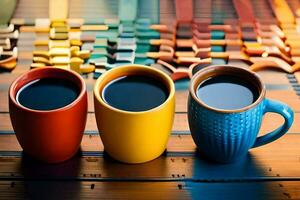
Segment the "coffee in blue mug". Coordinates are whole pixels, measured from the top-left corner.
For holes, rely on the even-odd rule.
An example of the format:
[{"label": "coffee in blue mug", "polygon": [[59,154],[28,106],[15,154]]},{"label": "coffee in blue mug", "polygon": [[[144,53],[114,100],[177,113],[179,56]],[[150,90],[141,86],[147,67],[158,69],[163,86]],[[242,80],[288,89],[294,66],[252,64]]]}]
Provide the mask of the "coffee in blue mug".
[{"label": "coffee in blue mug", "polygon": [[[246,69],[232,66],[212,66],[201,70],[195,74],[191,82],[188,101],[188,118],[190,130],[194,141],[198,148],[199,152],[209,159],[219,162],[226,163],[237,161],[247,154],[249,149],[267,144],[279,138],[286,133],[293,123],[293,112],[291,108],[283,103],[265,98],[266,89],[258,75]],[[275,130],[263,136],[257,136],[261,126],[263,115],[268,112],[278,113],[283,116],[285,120],[284,124]]]}]

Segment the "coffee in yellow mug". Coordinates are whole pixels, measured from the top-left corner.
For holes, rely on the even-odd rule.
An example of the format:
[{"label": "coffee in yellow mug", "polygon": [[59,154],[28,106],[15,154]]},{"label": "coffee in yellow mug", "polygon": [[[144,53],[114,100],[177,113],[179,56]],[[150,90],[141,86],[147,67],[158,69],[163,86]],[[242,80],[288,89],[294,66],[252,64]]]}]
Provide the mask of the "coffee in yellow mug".
[{"label": "coffee in yellow mug", "polygon": [[164,151],[172,128],[175,108],[175,89],[174,84],[170,77],[158,70],[150,67],[139,65],[126,65],[111,70],[103,74],[96,82],[94,89],[94,102],[96,119],[101,138],[103,142],[105,150],[111,157],[122,162],[131,163],[140,163],[152,160],[160,156]]}]

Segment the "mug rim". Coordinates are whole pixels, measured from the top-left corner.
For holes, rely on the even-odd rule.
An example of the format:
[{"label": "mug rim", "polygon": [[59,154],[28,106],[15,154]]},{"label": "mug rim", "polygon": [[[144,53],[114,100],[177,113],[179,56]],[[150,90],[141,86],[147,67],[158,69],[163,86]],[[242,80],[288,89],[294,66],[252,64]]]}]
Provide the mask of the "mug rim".
[{"label": "mug rim", "polygon": [[[244,68],[231,65],[212,65],[210,66],[205,68],[198,71],[193,77],[190,84],[189,91],[193,99],[200,105],[210,110],[221,113],[238,113],[246,111],[254,107],[260,103],[265,97],[266,89],[264,84],[263,83],[261,78],[254,72]],[[199,98],[198,98],[196,94],[195,87],[196,82],[199,78],[200,77],[211,72],[222,70],[222,68],[225,68],[233,70],[235,74],[238,71],[242,71],[245,73],[247,73],[256,79],[260,87],[259,96],[253,103],[247,106],[237,109],[221,109],[210,106],[205,103]],[[203,82],[204,80],[197,84],[198,88],[199,84]],[[204,79],[207,80],[208,78]]]},{"label": "mug rim", "polygon": [[[13,104],[19,108],[30,112],[41,113],[50,113],[68,110],[68,109],[72,108],[81,101],[81,100],[84,96],[86,90],[86,86],[85,82],[81,76],[75,72],[71,70],[62,69],[60,68],[56,68],[52,66],[47,66],[45,67],[44,67],[33,69],[21,75],[14,80],[10,86],[9,91],[9,97]],[[65,106],[54,109],[48,110],[40,110],[28,108],[17,102],[16,97],[17,92],[26,84],[22,85],[16,92],[16,86],[21,79],[30,79],[28,75],[33,73],[41,73],[38,71],[57,71],[57,73],[66,73],[69,75],[67,76],[72,76],[79,80],[80,85],[79,88],[80,91],[78,95],[75,100]],[[39,78],[35,78],[29,81],[29,82],[33,81],[38,79]],[[48,76],[46,76],[42,78],[46,78]],[[40,74],[39,75],[36,76],[40,76]]]},{"label": "mug rim", "polygon": [[[119,113],[135,115],[142,114],[150,113],[160,109],[163,107],[172,100],[172,98],[175,94],[175,87],[173,82],[171,78],[163,72],[157,69],[148,66],[136,64],[126,64],[128,65],[123,65],[112,69],[102,74],[97,80],[94,86],[94,95],[99,103],[100,103],[108,109]],[[129,111],[116,108],[110,105],[102,99],[102,89],[100,92],[100,87],[101,83],[106,77],[107,75],[117,73],[115,72],[121,71],[125,69],[132,68],[130,67],[135,67],[135,71],[137,71],[141,69],[152,71],[156,73],[156,75],[158,75],[165,80],[168,85],[169,89],[168,94],[168,98],[161,104],[153,108],[147,110],[141,111]],[[112,81],[116,79],[117,78],[114,78],[104,85],[103,83],[103,88],[107,85]]]}]

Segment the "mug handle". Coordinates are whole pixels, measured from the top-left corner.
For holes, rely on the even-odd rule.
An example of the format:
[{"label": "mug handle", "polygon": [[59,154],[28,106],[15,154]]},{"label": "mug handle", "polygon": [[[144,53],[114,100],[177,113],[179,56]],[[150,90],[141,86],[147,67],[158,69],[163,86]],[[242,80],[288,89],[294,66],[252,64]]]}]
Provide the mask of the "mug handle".
[{"label": "mug handle", "polygon": [[294,114],[291,108],[287,105],[277,101],[267,99],[263,100],[265,101],[264,114],[268,112],[269,112],[277,113],[284,117],[285,122],[284,123],[284,124],[275,130],[265,135],[258,137],[255,142],[252,148],[258,147],[269,143],[274,141],[282,136],[288,131],[292,124],[294,119]]}]

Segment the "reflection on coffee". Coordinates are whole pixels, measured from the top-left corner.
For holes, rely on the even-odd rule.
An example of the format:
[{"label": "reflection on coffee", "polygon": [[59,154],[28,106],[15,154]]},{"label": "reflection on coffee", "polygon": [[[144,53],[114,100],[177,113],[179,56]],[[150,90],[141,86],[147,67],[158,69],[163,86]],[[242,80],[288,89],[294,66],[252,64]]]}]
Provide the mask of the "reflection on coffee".
[{"label": "reflection on coffee", "polygon": [[40,79],[30,82],[24,86],[17,92],[16,99],[18,103],[28,108],[36,110],[51,110],[60,108],[66,106],[74,101],[78,97],[79,93],[79,89],[75,84],[68,80],[56,78],[43,78],[45,79]]},{"label": "reflection on coffee", "polygon": [[224,75],[220,75],[218,76],[212,77],[200,83],[196,91],[197,97],[209,106],[214,108],[221,109],[229,110],[240,109],[250,105],[256,101],[259,96],[259,92],[258,88],[248,81],[242,78],[236,76]]},{"label": "reflection on coffee", "polygon": [[162,104],[167,99],[169,94],[168,90],[164,84],[160,81],[152,77],[143,75],[132,75],[128,76],[124,76],[117,79],[107,84],[103,90],[102,95],[103,100],[110,105],[116,108],[127,111],[132,111],[136,112],[149,110],[158,106]]}]

